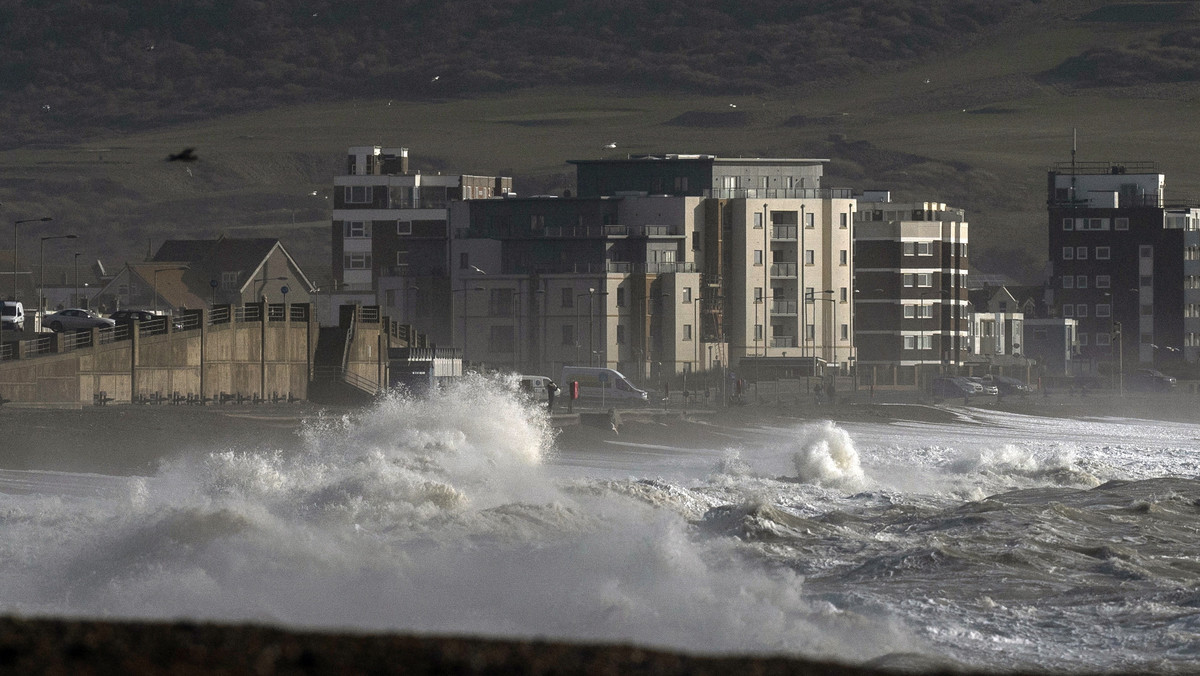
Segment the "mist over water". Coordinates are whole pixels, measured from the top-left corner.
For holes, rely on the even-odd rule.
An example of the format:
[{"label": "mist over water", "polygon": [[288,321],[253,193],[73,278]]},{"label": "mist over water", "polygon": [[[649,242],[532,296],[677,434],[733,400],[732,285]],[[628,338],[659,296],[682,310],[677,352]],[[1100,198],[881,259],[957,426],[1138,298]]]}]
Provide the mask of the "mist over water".
[{"label": "mist over water", "polygon": [[930,663],[1062,670],[1129,667],[1168,672],[1200,654],[1195,528],[1200,496],[1194,470],[1200,427],[1067,420],[1051,430],[1036,419],[966,411],[974,419],[962,426],[798,423],[718,438],[711,448],[638,456],[631,445],[604,443],[560,457],[546,414],[499,381],[471,378],[426,400],[394,396],[357,415],[318,418],[306,424],[303,451],[250,452],[219,448],[202,457],[172,458],[151,478],[14,473],[0,481],[0,612],[32,615],[253,621],[292,626],[629,642],[698,652],[781,653],[885,664],[901,655],[923,655]]}]

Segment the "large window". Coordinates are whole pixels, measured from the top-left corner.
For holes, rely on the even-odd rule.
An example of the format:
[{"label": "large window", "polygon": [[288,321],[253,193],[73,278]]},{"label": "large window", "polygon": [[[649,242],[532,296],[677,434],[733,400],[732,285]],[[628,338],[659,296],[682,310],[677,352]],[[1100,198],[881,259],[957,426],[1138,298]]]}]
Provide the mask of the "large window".
[{"label": "large window", "polygon": [[512,316],[516,308],[514,303],[515,297],[514,290],[507,288],[495,288],[490,290],[488,311],[490,316]]},{"label": "large window", "polygon": [[574,308],[574,292],[573,288],[563,288],[561,291],[561,308]]},{"label": "large window", "polygon": [[344,268],[355,270],[371,268],[371,253],[349,253],[344,255]]},{"label": "large window", "polygon": [[370,203],[372,200],[372,186],[345,186],[344,193],[344,201],[349,204],[357,204]]},{"label": "large window", "polygon": [[346,221],[344,224],[344,238],[367,238],[371,237],[371,226],[370,222],[358,221]]}]

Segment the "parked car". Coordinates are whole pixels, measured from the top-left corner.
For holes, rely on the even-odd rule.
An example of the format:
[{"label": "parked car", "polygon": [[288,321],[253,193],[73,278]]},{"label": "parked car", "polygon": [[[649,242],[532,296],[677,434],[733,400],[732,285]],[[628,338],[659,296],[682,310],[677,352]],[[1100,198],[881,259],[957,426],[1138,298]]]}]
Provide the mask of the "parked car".
[{"label": "parked car", "polygon": [[1026,396],[1034,391],[1034,388],[1018,379],[1006,376],[998,375],[988,375],[983,377],[983,382],[993,384],[998,390],[999,394],[1006,396],[1013,395]]},{"label": "parked car", "polygon": [[109,316],[117,325],[130,324],[135,321],[143,323],[162,319],[166,316],[146,310],[125,309],[113,312]]},{"label": "parked car", "polygon": [[978,390],[976,384],[972,383],[964,377],[958,376],[943,376],[934,378],[931,384],[931,394],[936,399],[953,399],[962,398],[966,399],[977,394],[981,393],[981,385]]},{"label": "parked car", "polygon": [[992,396],[996,396],[999,392],[998,387],[993,383],[988,381],[981,377],[975,376],[970,376],[966,379],[974,384],[978,385],[981,389],[982,394]]},{"label": "parked car", "polygon": [[24,331],[25,316],[22,302],[17,301],[0,301],[0,320],[3,330],[8,331]]},{"label": "parked car", "polygon": [[90,309],[72,308],[49,314],[43,317],[42,325],[56,332],[84,329],[114,327],[116,322],[109,318],[105,318]]},{"label": "parked car", "polygon": [[1135,373],[1130,376],[1127,384],[1130,389],[1146,391],[1168,391],[1174,389],[1177,383],[1176,378],[1164,374],[1154,369],[1138,369]]}]

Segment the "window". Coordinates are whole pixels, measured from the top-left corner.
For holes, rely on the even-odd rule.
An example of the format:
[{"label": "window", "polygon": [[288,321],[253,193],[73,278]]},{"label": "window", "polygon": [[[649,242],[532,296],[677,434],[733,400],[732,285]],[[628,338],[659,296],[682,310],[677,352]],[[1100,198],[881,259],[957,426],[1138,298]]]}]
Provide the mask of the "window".
[{"label": "window", "polygon": [[1073,230],[1073,219],[1069,218],[1064,218],[1062,222],[1062,230],[1067,231]]},{"label": "window", "polygon": [[815,324],[807,324],[805,328],[805,333],[806,339],[811,341],[815,339]]},{"label": "window", "polygon": [[848,250],[840,250],[839,255],[839,264],[844,266],[848,264]]},{"label": "window", "polygon": [[902,242],[902,252],[904,256],[912,256],[916,255],[916,242]]},{"label": "window", "polygon": [[1114,224],[1115,230],[1129,230],[1129,219],[1126,217],[1119,217],[1114,219]]},{"label": "window", "polygon": [[1062,260],[1074,260],[1074,247],[1070,246],[1064,246],[1062,250]]},{"label": "window", "polygon": [[1066,289],[1070,289],[1074,288],[1074,277],[1070,275],[1064,275],[1062,279],[1062,288]]},{"label": "window", "polygon": [[1080,289],[1084,289],[1088,288],[1088,276],[1084,275],[1077,275],[1075,282],[1075,288]]},{"label": "window", "polygon": [[1097,304],[1095,310],[1095,317],[1107,317],[1111,316],[1111,304]]},{"label": "window", "polygon": [[674,177],[674,187],[676,192],[686,192],[688,189],[688,177],[684,176],[680,177]]},{"label": "window", "polygon": [[398,249],[396,252],[396,265],[397,269],[396,273],[400,275],[404,275],[408,274],[409,258],[409,251],[406,249]]},{"label": "window", "polygon": [[919,273],[916,275],[917,287],[932,287],[932,275],[928,273]]},{"label": "window", "polygon": [[1139,256],[1142,258],[1152,258],[1153,254],[1153,247],[1148,245],[1143,245],[1139,247]]},{"label": "window", "polygon": [[804,253],[804,261],[806,265],[813,265],[815,262],[815,252],[811,249],[807,249]]},{"label": "window", "polygon": [[616,303],[617,307],[626,307],[626,289],[622,287],[618,287],[617,290]]},{"label": "window", "polygon": [[1088,229],[1093,230],[1099,230],[1104,229],[1104,224],[1103,219],[1097,218],[1088,219]]},{"label": "window", "polygon": [[1096,277],[1095,284],[1096,288],[1111,288],[1111,279],[1109,275],[1097,275]]},{"label": "window", "polygon": [[372,186],[345,186],[344,193],[344,202],[351,203],[359,204],[372,202]]},{"label": "window", "polygon": [[917,242],[916,245],[917,251],[917,255],[922,256],[929,256],[933,254],[932,246],[931,242]]},{"label": "window", "polygon": [[489,299],[488,312],[490,316],[510,316],[514,314],[514,290],[509,288],[492,288],[489,293]]},{"label": "window", "polygon": [[763,265],[763,251],[759,249],[755,249],[753,253],[753,265]]},{"label": "window", "polygon": [[907,304],[903,306],[903,317],[907,319],[912,319],[916,317],[916,310],[917,306]]},{"label": "window", "polygon": [[1074,304],[1064,304],[1062,308],[1062,316],[1065,318],[1069,318],[1074,317]]},{"label": "window", "polygon": [[496,353],[508,353],[513,351],[514,343],[514,327],[510,325],[494,325],[490,327],[489,344],[489,351]]},{"label": "window", "polygon": [[848,226],[848,214],[844,213],[839,214],[840,218],[840,222],[839,227],[842,229],[846,229]]},{"label": "window", "polygon": [[692,341],[692,325],[690,324],[683,325],[682,340],[687,341]]},{"label": "window", "polygon": [[1076,260],[1087,260],[1088,256],[1088,247],[1084,246],[1076,247]]},{"label": "window", "polygon": [[1096,247],[1095,256],[1096,260],[1110,260],[1111,251],[1110,247],[1105,246]]},{"label": "window", "polygon": [[840,340],[848,340],[849,333],[848,324],[841,324],[840,329]]},{"label": "window", "polygon": [[1078,304],[1076,307],[1076,318],[1084,318],[1088,317],[1088,305],[1084,304]]},{"label": "window", "polygon": [[370,223],[361,221],[346,221],[344,224],[344,238],[367,238],[371,237]]},{"label": "window", "polygon": [[412,221],[407,221],[401,220],[397,222],[397,235],[412,235]]},{"label": "window", "polygon": [[763,298],[763,287],[754,287],[753,292],[753,298],[755,303],[761,302]]},{"label": "window", "polygon": [[933,317],[933,305],[922,304],[917,307],[917,317],[920,318],[929,319]]},{"label": "window", "polygon": [[915,285],[916,275],[911,273],[906,273],[902,275],[902,285],[905,287],[914,287]]},{"label": "window", "polygon": [[691,304],[693,299],[692,291],[692,287],[683,287],[683,298],[682,302],[685,304]]},{"label": "window", "polygon": [[848,291],[847,287],[840,287],[840,302],[845,303],[848,299]]},{"label": "window", "polygon": [[805,225],[803,226],[807,229],[811,229],[815,227],[815,215],[812,213],[806,213],[804,216]]},{"label": "window", "polygon": [[561,291],[561,308],[574,308],[574,288],[563,288]]},{"label": "window", "polygon": [[755,212],[753,215],[753,229],[762,229],[764,220],[763,219],[763,214],[759,212]]},{"label": "window", "polygon": [[566,324],[562,326],[561,335],[561,345],[566,346],[573,346],[575,343],[575,329],[574,325]]},{"label": "window", "polygon": [[221,274],[221,289],[224,291],[232,291],[238,289],[239,283],[238,285],[240,273],[237,271],[223,271]]},{"label": "window", "polygon": [[754,340],[759,341],[763,339],[763,324],[754,324]]},{"label": "window", "polygon": [[618,324],[616,328],[617,328],[616,337],[616,342],[619,344],[626,344],[626,327],[622,324]]},{"label": "window", "polygon": [[344,269],[371,269],[371,253],[349,253],[344,256]]},{"label": "window", "polygon": [[530,215],[530,225],[531,231],[540,231],[544,229],[545,225],[545,215]]},{"label": "window", "polygon": [[903,345],[905,350],[912,350],[916,349],[917,343],[917,336],[903,336]]}]

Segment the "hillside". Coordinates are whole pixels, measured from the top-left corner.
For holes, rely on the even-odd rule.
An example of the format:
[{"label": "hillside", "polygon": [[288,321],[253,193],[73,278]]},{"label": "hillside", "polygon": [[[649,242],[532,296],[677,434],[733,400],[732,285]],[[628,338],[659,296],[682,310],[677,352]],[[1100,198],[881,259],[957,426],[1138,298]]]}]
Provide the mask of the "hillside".
[{"label": "hillside", "polygon": [[[1196,2],[1115,3],[1092,0],[1065,3],[854,0],[836,3],[566,1],[306,3],[303,11],[280,1],[159,2],[147,10],[132,2],[0,2],[0,114],[0,198],[6,218],[54,216],[54,232],[78,232],[87,251],[111,264],[139,256],[168,236],[279,235],[319,279],[328,275],[328,191],[350,144],[406,145],[412,149],[415,169],[515,175],[518,193],[558,192],[572,184],[567,159],[649,152],[708,152],[725,155],[830,157],[828,185],[892,189],[899,198],[937,199],[968,208],[977,266],[1028,277],[1037,275],[1045,252],[1044,180],[1048,166],[1069,159],[1072,127],[1079,127],[1081,160],[1155,160],[1168,176],[1168,196],[1200,195],[1200,171],[1191,163],[1200,43]],[[183,147],[196,147],[201,160],[187,165],[162,161]]]}]

